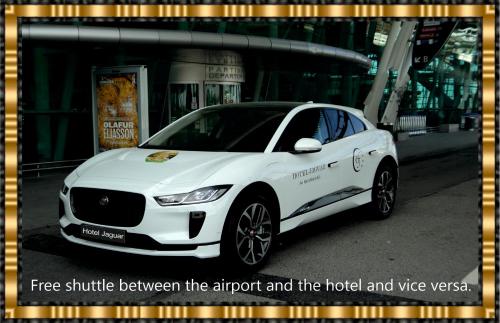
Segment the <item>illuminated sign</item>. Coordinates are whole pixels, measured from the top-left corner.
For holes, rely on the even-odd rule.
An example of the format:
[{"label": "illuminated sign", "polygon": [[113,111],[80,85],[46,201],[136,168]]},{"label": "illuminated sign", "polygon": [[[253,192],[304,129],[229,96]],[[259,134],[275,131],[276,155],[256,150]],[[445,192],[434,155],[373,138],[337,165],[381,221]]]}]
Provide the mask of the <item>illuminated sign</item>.
[{"label": "illuminated sign", "polygon": [[415,70],[419,70],[424,69],[441,49],[455,27],[457,23],[456,21],[450,21],[428,20],[419,22],[415,36],[412,59],[412,65]]}]

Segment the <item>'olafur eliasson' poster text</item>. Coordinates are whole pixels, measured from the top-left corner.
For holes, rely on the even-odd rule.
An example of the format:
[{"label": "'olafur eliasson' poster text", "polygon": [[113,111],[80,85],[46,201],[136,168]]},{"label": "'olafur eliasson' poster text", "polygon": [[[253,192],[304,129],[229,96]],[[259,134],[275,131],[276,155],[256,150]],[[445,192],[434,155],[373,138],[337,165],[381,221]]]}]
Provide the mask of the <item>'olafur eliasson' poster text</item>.
[{"label": "'olafur eliasson' poster text", "polygon": [[98,140],[98,151],[101,152],[111,149],[137,146],[139,142],[138,129],[139,125],[138,116],[138,94],[136,73],[122,73],[104,74],[98,75],[96,80],[97,114]]}]

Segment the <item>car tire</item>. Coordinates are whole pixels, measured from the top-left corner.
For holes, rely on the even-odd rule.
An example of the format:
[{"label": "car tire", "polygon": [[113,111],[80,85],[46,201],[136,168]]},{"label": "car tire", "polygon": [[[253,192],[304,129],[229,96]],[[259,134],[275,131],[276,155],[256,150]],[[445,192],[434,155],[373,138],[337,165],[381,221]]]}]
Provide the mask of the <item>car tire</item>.
[{"label": "car tire", "polygon": [[369,205],[374,218],[379,219],[384,219],[390,217],[394,209],[396,200],[397,186],[397,171],[387,163],[384,163],[379,166],[375,174],[372,189],[372,200]]},{"label": "car tire", "polygon": [[221,256],[222,260],[236,266],[240,269],[247,270],[254,270],[261,267],[268,260],[275,237],[275,225],[272,215],[272,209],[270,204],[266,198],[262,196],[255,196],[253,197],[244,197],[236,200],[230,210],[223,231],[221,245]]}]

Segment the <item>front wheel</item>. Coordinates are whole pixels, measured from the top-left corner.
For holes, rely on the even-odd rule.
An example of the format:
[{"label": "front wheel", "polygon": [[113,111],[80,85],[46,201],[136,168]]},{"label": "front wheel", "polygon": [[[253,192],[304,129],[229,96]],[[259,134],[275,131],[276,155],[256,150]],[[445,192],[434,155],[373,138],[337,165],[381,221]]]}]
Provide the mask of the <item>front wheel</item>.
[{"label": "front wheel", "polygon": [[372,201],[370,205],[373,212],[376,218],[381,219],[387,218],[392,214],[396,200],[397,182],[397,174],[395,169],[387,165],[380,165],[376,172],[372,189]]},{"label": "front wheel", "polygon": [[264,263],[268,259],[274,236],[274,231],[272,219],[268,202],[262,196],[250,199],[245,199],[241,202],[237,203],[231,211],[223,233],[222,246],[222,257],[239,266],[248,269],[252,269],[257,268]]}]

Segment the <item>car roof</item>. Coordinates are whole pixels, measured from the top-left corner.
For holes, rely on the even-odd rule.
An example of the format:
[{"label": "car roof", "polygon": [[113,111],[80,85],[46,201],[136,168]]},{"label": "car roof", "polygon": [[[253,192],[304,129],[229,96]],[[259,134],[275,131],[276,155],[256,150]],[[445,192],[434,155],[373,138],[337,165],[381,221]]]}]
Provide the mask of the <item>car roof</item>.
[{"label": "car roof", "polygon": [[205,109],[219,109],[232,108],[261,109],[265,109],[282,110],[286,112],[289,112],[295,108],[299,107],[304,106],[304,108],[333,108],[343,110],[351,113],[357,116],[357,117],[364,118],[364,115],[362,110],[357,109],[349,107],[324,103],[313,103],[312,101],[306,102],[273,101],[266,101],[264,102],[246,102],[231,104],[225,104],[209,106],[205,107]]},{"label": "car roof", "polygon": [[350,107],[343,106],[337,105],[328,105],[324,107],[327,108],[333,108],[343,110],[355,115],[356,116],[359,118],[365,118],[363,110],[358,109]]},{"label": "car roof", "polygon": [[299,102],[277,101],[269,101],[265,102],[247,102],[232,104],[227,104],[208,106],[204,108],[214,109],[233,108],[253,108],[257,109],[262,108],[282,109],[288,111],[289,111],[301,105],[305,104],[305,102]]}]

